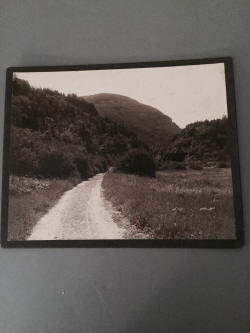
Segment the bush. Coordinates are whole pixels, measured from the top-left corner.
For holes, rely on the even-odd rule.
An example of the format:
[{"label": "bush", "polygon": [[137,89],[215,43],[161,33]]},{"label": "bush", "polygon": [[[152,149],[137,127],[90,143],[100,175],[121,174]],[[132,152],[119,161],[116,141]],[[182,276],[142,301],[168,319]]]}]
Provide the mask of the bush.
[{"label": "bush", "polygon": [[68,176],[73,176],[77,173],[75,167],[68,157],[62,153],[57,151],[53,151],[51,152],[47,152],[43,154],[40,160],[40,174],[45,177],[52,178],[54,178],[52,177],[64,179],[70,177]]},{"label": "bush", "polygon": [[186,170],[186,166],[185,162],[178,162],[172,161],[168,161],[166,162],[161,166],[161,170]]},{"label": "bush", "polygon": [[101,156],[97,156],[94,161],[95,166],[97,170],[97,172],[104,172],[108,169],[108,165],[107,160],[103,157]]},{"label": "bush", "polygon": [[37,174],[38,168],[37,156],[36,155],[31,149],[24,147],[23,148],[15,150],[12,149],[11,152],[9,161],[10,165],[10,171],[14,174],[23,176],[27,175],[32,176]]},{"label": "bush", "polygon": [[197,161],[192,161],[191,163],[190,161],[188,165],[190,169],[197,170],[202,170],[203,168],[202,163]]},{"label": "bush", "polygon": [[217,163],[217,167],[220,168],[227,168],[228,166],[228,165],[225,161],[221,161]]},{"label": "bush", "polygon": [[156,169],[154,161],[151,155],[146,151],[137,149],[138,150],[134,150],[130,151],[117,162],[116,169],[119,171],[130,174],[135,174],[140,176],[144,176],[155,177],[155,169]]},{"label": "bush", "polygon": [[77,156],[74,160],[74,162],[76,166],[80,176],[83,180],[88,178],[92,176],[92,174],[90,166],[87,158],[83,156]]}]

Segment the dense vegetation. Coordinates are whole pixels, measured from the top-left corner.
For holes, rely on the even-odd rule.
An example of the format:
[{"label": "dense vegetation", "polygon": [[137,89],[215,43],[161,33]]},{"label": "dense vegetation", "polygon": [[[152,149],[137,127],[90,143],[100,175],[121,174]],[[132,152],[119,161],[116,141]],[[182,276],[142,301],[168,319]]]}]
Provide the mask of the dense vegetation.
[{"label": "dense vegetation", "polygon": [[79,177],[85,179],[99,172],[103,172],[126,152],[132,149],[142,147],[148,149],[137,138],[134,134],[129,133],[123,126],[115,123],[111,120],[102,118],[98,113],[94,105],[75,95],[67,95],[48,89],[40,89],[31,87],[28,82],[15,77],[13,81],[13,91],[12,102],[10,166],[11,173],[20,176],[29,176],[53,178],[60,178]]},{"label": "dense vegetation", "polygon": [[152,156],[148,151],[144,150],[135,149],[130,151],[120,159],[116,165],[116,170],[122,172],[129,174],[133,174],[141,176],[144,176],[155,177],[156,166],[155,165],[154,160]]},{"label": "dense vegetation", "polygon": [[[227,166],[229,159],[228,122],[227,118],[208,121],[201,121],[189,124],[182,131],[173,123],[171,119],[152,107],[144,105],[128,97],[111,94],[100,94],[82,98],[73,95],[67,95],[48,89],[39,89],[31,87],[28,82],[15,77],[13,81],[12,114],[10,169],[12,174],[23,176],[31,176],[51,178],[61,178],[78,177],[85,179],[99,172],[106,171],[110,165],[115,165],[119,161],[119,170],[124,172],[142,175],[154,175],[153,165],[160,169],[185,169],[187,162],[194,169],[200,168],[200,161],[220,161],[221,166]],[[186,154],[186,163],[177,163],[169,160],[169,155],[184,153]],[[143,155],[142,150],[146,151],[147,159]]]},{"label": "dense vegetation", "polygon": [[[204,162],[213,161],[220,161],[220,166],[229,166],[229,160],[228,119],[225,117],[222,119],[199,121],[188,125],[182,130],[168,117],[151,106],[145,105],[133,99],[119,95],[105,93],[107,94],[99,94],[85,97],[88,101],[93,103],[100,114],[106,119],[111,119],[117,123],[124,126],[128,130],[136,134],[141,141],[147,144],[154,158],[157,169],[185,169],[187,165],[195,169],[201,168]],[[169,155],[179,154],[186,153],[186,163],[170,161]]]},{"label": "dense vegetation", "polygon": [[229,159],[230,150],[229,141],[229,135],[228,120],[226,116],[221,119],[200,121],[187,125],[179,134],[175,136],[173,140],[170,144],[168,150],[170,152],[186,152],[189,158],[200,160],[216,160],[225,161]]},{"label": "dense vegetation", "polygon": [[[204,166],[213,166],[226,167],[230,166],[230,146],[229,135],[228,118],[224,116],[222,119],[199,121],[188,125],[178,134],[173,138],[169,145],[165,155],[162,156],[160,166],[161,169],[168,169],[175,168],[184,169],[187,165],[193,169],[200,169]],[[180,155],[185,155],[185,162],[181,163],[171,161],[171,157],[176,155],[177,157]]]}]

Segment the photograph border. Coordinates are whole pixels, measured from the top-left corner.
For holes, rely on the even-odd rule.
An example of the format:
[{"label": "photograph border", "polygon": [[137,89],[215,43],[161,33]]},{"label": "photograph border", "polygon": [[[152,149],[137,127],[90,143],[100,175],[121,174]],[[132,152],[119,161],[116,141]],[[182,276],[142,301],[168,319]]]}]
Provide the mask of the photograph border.
[{"label": "photograph border", "polygon": [[[244,246],[243,215],[239,154],[236,108],[234,79],[233,68],[233,61],[231,57],[220,57],[216,58],[212,58],[185,60],[155,61],[151,62],[116,63],[108,64],[70,65],[60,66],[40,66],[18,67],[7,67],[6,76],[5,108],[4,121],[4,134],[2,184],[1,221],[1,247],[6,248],[39,248],[43,247],[52,248],[72,248],[76,247],[91,248],[95,248],[108,247],[113,248],[117,247],[122,248],[184,248],[238,248]],[[231,159],[233,190],[234,209],[236,225],[236,239],[229,240],[217,239],[182,239],[131,239],[75,240],[17,241],[8,241],[8,203],[9,181],[9,167],[8,163],[10,140],[10,121],[12,86],[12,76],[14,72],[39,72],[93,70],[141,68],[164,67],[195,65],[215,64],[216,63],[224,63],[225,69],[225,73],[227,104],[229,124],[229,137],[231,149]]]}]

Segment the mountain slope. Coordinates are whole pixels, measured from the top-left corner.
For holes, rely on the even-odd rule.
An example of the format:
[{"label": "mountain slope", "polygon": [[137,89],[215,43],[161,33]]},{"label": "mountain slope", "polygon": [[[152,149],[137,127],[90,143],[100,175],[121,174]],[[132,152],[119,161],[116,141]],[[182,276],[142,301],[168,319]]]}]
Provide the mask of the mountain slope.
[{"label": "mountain slope", "polygon": [[173,140],[169,145],[168,152],[173,153],[185,152],[190,159],[203,160],[220,160],[224,161],[230,159],[229,125],[227,116],[220,119],[200,121],[190,124],[185,127]]},{"label": "mountain slope", "polygon": [[117,94],[104,93],[83,97],[86,101],[93,103],[99,114],[125,127],[129,131],[137,135],[140,140],[145,143],[154,151],[163,151],[167,149],[168,144],[174,136],[180,132],[179,127],[167,116],[158,110],[148,105],[143,104],[131,98]]},{"label": "mountain slope", "polygon": [[136,136],[126,131],[122,126],[100,116],[94,105],[75,95],[65,95],[49,89],[40,89],[31,87],[28,82],[14,77],[13,82],[13,88],[11,120],[11,136],[10,167],[12,174],[46,177],[56,177],[65,178],[72,176],[80,175],[83,179],[104,171],[120,157],[131,149],[145,146],[137,140]]}]

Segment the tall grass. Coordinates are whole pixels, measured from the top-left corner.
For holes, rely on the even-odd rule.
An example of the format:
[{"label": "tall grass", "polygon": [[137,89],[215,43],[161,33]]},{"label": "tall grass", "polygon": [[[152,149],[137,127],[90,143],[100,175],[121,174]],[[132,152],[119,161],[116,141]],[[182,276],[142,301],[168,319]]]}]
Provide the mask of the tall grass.
[{"label": "tall grass", "polygon": [[131,223],[142,229],[150,227],[156,238],[179,239],[234,239],[235,235],[234,216],[231,177],[230,169],[210,169],[208,170],[168,171],[158,172],[156,178],[149,178],[119,173],[114,173],[108,172],[105,176],[103,182],[104,194],[122,214],[128,218]]},{"label": "tall grass", "polygon": [[25,240],[30,234],[34,226],[42,215],[46,213],[51,208],[64,192],[72,188],[76,183],[76,179],[66,180],[59,180],[55,179],[51,180],[41,180],[25,177],[10,176],[9,197],[8,222],[8,240]]}]

